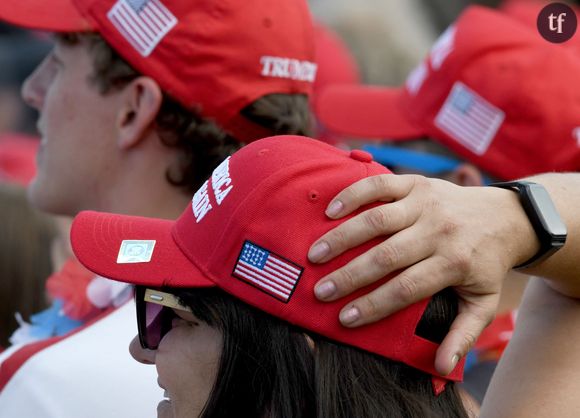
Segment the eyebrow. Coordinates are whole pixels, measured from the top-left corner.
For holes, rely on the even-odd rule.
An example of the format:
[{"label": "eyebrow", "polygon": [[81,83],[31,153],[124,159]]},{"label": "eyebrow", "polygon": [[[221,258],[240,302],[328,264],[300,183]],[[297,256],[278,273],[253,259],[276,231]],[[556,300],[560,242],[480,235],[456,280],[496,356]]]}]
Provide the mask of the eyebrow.
[{"label": "eyebrow", "polygon": [[192,313],[192,311],[190,307],[182,305],[179,300],[175,295],[157,290],[146,288],[144,296],[144,301],[164,306],[171,308]]}]

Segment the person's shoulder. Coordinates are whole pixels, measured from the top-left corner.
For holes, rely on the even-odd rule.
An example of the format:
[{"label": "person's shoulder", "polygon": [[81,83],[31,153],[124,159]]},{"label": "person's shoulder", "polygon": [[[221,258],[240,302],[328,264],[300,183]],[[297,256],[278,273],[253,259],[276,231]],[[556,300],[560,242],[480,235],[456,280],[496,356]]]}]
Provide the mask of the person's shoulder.
[{"label": "person's shoulder", "polygon": [[[135,333],[134,303],[130,301],[120,307],[112,309],[94,321],[79,328],[67,336],[50,339],[20,347],[9,354],[0,366],[0,379],[4,382],[0,395],[0,409],[9,416],[36,416],[65,418],[82,416],[86,418],[109,416],[145,416],[154,414],[157,403],[164,396],[156,383],[155,368],[142,365],[134,361],[128,354],[128,345]],[[74,395],[64,399],[65,393]],[[138,392],[136,398],[129,395]]]},{"label": "person's shoulder", "polygon": [[[62,344],[66,345],[71,344],[76,345],[77,338],[77,334],[95,326],[102,321],[109,323],[108,317],[116,311],[124,307],[119,308],[110,309],[92,321],[79,327],[69,334],[61,336],[49,338],[24,344],[18,344],[8,348],[0,354],[0,390],[1,392],[11,379],[30,359],[40,355],[49,357],[48,360],[55,361],[61,356],[65,356],[65,359],[70,359],[66,353],[58,347]],[[111,326],[117,326],[114,321]],[[48,351],[49,354],[40,354]],[[82,353],[82,350],[77,353]]]}]

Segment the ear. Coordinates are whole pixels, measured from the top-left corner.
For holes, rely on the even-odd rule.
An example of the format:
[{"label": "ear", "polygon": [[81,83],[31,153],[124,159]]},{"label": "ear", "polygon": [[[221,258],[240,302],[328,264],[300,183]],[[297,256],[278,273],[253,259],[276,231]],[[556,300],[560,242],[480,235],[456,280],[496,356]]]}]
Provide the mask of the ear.
[{"label": "ear", "polygon": [[119,134],[118,137],[118,144],[121,149],[127,149],[136,146],[146,135],[151,128],[159,111],[163,98],[162,92],[159,86],[153,79],[144,76],[140,76],[129,83],[122,91],[122,101],[119,112],[117,122]]},{"label": "ear", "polygon": [[456,184],[463,186],[482,186],[484,183],[483,176],[480,170],[471,164],[465,163],[460,165],[455,169],[451,175],[450,180]]}]

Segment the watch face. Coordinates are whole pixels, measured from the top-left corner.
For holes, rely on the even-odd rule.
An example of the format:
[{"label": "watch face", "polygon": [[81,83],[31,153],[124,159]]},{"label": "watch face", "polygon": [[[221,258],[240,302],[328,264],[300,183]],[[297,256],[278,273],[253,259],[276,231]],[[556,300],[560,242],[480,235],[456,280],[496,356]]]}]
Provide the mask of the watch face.
[{"label": "watch face", "polygon": [[547,234],[551,238],[553,246],[561,246],[564,244],[567,234],[567,229],[559,215],[548,193],[543,186],[536,184],[528,184],[529,200],[533,207],[534,211]]}]

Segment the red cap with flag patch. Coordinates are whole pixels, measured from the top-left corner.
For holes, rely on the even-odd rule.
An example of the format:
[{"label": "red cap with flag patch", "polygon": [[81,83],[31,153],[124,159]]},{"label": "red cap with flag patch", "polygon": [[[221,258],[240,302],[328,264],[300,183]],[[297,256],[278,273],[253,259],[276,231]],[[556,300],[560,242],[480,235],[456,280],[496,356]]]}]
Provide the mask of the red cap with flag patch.
[{"label": "red cap with flag patch", "polygon": [[399,88],[351,86],[330,86],[322,92],[315,104],[319,119],[332,130],[349,135],[401,141],[428,137],[438,141],[474,164],[500,179],[511,179],[551,171],[577,171],[580,167],[580,57],[568,48],[546,42],[537,33],[504,14],[477,5],[467,9],[454,24],[437,41],[426,60],[411,73],[404,87]]},{"label": "red cap with flag patch", "polygon": [[[104,277],[150,287],[183,287],[188,288],[217,286],[247,303],[274,316],[337,341],[401,362],[440,378],[434,367],[435,354],[439,345],[416,335],[415,331],[430,299],[426,299],[374,324],[354,329],[344,328],[339,321],[339,312],[345,303],[370,290],[364,289],[338,301],[324,303],[315,298],[313,289],[318,280],[377,244],[376,239],[323,264],[311,264],[307,258],[308,248],[318,237],[356,214],[342,220],[331,220],[325,216],[325,209],[333,197],[343,188],[369,176],[389,173],[387,169],[372,160],[371,156],[363,151],[346,152],[310,138],[281,136],[259,140],[245,147],[223,162],[192,198],[192,202],[177,221],[171,221],[93,212],[80,212],[72,225],[71,240],[76,256],[87,268]],[[461,363],[445,380],[461,380],[463,367]],[[373,286],[380,286],[387,277]]]},{"label": "red cap with flag patch", "polygon": [[242,109],[259,98],[269,94],[309,94],[316,74],[312,24],[306,0],[251,0],[245,1],[223,0],[55,0],[44,2],[29,0],[0,3],[0,19],[22,26],[56,32],[97,32],[129,63],[140,72],[155,79],[164,91],[187,108],[201,112],[203,116],[213,119],[240,139],[246,141],[258,139],[263,132],[240,115]]}]

